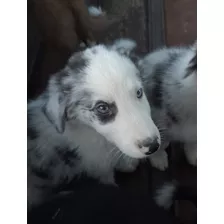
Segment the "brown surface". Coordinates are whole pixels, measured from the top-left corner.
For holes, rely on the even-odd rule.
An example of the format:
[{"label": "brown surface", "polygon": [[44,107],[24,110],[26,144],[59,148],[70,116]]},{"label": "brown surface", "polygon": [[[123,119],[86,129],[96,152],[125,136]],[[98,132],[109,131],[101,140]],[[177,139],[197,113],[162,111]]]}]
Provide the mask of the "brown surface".
[{"label": "brown surface", "polygon": [[167,45],[187,44],[191,44],[197,37],[197,0],[165,0],[165,9],[166,31],[166,41]]},{"label": "brown surface", "polygon": [[120,37],[126,37],[134,39],[138,44],[137,51],[140,52],[146,52],[147,48],[147,40],[145,34],[145,8],[144,1],[142,0],[114,0],[112,1],[99,1],[102,3],[102,7],[109,13],[115,14],[119,16],[120,18],[120,22],[118,26],[108,32],[105,38],[104,42],[108,42],[112,40],[114,40]]},{"label": "brown surface", "polygon": [[108,19],[106,14],[100,15],[102,16],[93,17],[89,15],[87,7],[84,0],[41,0],[43,1],[35,0],[30,0],[32,1],[37,23],[41,31],[43,38],[50,44],[58,47],[62,47],[70,51],[74,51],[79,44],[80,40],[88,44],[91,41],[96,41],[97,39],[95,35],[99,31],[106,32],[108,27],[115,22],[112,18]]}]

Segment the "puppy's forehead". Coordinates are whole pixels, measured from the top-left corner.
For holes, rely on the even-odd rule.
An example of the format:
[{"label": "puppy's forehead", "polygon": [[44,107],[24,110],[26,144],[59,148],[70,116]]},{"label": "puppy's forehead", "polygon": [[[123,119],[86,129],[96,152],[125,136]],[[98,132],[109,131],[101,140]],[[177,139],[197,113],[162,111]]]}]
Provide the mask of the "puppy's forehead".
[{"label": "puppy's forehead", "polygon": [[130,90],[139,86],[140,86],[140,81],[138,77],[138,71],[134,64],[126,57],[113,50],[108,49],[103,46],[99,46],[89,50],[85,56],[89,59],[89,66],[85,69],[86,75],[85,80],[87,85],[95,89],[99,89],[106,92],[111,91],[115,91],[121,89],[125,90]]}]

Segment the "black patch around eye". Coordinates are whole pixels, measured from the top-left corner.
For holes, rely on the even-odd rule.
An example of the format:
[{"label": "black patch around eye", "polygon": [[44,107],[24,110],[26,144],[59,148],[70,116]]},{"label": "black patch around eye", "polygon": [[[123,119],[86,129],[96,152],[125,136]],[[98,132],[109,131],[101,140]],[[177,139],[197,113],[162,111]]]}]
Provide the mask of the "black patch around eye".
[{"label": "black patch around eye", "polygon": [[[96,109],[95,110],[96,106],[94,109],[94,112],[98,119],[102,124],[106,124],[110,122],[114,121],[114,120],[116,116],[118,111],[115,102],[112,103],[107,104],[108,108],[109,106],[109,113],[106,114],[98,113]],[[105,102],[99,102],[95,105],[98,106],[96,105],[100,104]]]}]

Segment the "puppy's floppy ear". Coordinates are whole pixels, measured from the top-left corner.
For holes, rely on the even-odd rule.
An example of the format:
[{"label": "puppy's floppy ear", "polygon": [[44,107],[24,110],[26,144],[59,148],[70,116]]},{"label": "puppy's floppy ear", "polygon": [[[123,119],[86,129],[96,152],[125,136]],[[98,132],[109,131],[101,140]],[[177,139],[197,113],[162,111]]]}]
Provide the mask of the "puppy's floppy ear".
[{"label": "puppy's floppy ear", "polygon": [[65,116],[66,100],[63,92],[58,91],[58,86],[54,85],[55,86],[50,86],[48,93],[48,98],[45,105],[44,106],[43,111],[45,115],[48,119],[54,126],[59,133],[63,133],[65,128]]},{"label": "puppy's floppy ear", "polygon": [[111,47],[111,49],[115,50],[121,54],[124,55],[129,56],[131,52],[135,49],[137,45],[135,41],[134,40],[122,38],[123,39],[119,39],[115,41]]}]

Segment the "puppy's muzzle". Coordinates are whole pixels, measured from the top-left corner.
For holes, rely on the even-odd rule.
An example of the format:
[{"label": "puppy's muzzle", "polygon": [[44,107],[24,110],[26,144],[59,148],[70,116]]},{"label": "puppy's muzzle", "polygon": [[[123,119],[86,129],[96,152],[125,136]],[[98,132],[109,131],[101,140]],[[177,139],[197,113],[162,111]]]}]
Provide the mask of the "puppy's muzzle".
[{"label": "puppy's muzzle", "polygon": [[141,141],[138,141],[138,146],[141,151],[146,155],[150,155],[157,151],[159,149],[160,145],[159,141],[158,143],[158,139],[157,137],[155,138],[148,138]]}]

